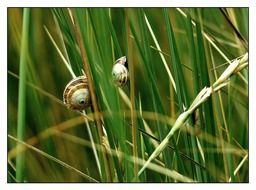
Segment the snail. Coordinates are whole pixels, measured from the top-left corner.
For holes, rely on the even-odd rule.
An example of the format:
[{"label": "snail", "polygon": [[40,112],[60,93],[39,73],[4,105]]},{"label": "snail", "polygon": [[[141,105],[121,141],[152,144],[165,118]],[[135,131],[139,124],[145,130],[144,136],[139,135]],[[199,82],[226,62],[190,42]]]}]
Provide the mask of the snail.
[{"label": "snail", "polygon": [[63,100],[65,105],[70,109],[74,110],[78,110],[80,111],[85,109],[91,105],[90,95],[88,87],[88,83],[87,78],[84,74],[83,76],[80,76],[73,79],[67,84],[63,93]]},{"label": "snail", "polygon": [[116,61],[112,69],[112,77],[115,84],[120,87],[124,86],[127,82],[129,78],[129,74],[127,66],[127,61],[126,56],[124,56],[122,57],[117,60]]}]

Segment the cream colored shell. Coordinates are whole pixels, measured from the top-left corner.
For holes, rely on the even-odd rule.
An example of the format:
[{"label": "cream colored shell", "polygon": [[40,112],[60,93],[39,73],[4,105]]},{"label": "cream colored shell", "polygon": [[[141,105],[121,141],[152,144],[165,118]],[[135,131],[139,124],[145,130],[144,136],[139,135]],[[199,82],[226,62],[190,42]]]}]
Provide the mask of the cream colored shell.
[{"label": "cream colored shell", "polygon": [[127,67],[124,65],[127,63],[126,56],[124,56],[122,57],[117,60],[116,61],[112,69],[112,77],[115,84],[120,87],[125,85],[127,82],[129,78],[129,73]]},{"label": "cream colored shell", "polygon": [[88,87],[88,83],[87,79],[85,75],[74,78],[73,80],[72,80],[67,84],[63,93],[63,99],[64,103],[69,109],[76,110],[80,110],[80,111],[85,109],[91,105],[90,95]]}]

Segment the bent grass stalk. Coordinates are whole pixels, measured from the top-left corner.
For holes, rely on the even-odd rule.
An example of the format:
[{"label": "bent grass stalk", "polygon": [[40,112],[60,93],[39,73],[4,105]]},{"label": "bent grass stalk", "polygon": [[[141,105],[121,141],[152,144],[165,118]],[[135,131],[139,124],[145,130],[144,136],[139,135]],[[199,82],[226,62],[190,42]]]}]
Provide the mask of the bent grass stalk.
[{"label": "bent grass stalk", "polygon": [[142,172],[146,169],[150,162],[158,156],[165,148],[167,146],[170,139],[176,131],[180,129],[185,123],[186,121],[193,112],[203,103],[215,92],[219,90],[227,85],[229,81],[229,79],[232,75],[237,73],[246,66],[248,66],[248,53],[246,53],[241,59],[233,61],[222,74],[212,86],[203,88],[196,97],[191,105],[188,109],[188,110],[180,114],[173,126],[172,128],[165,138],[160,144],[154,151],[143,166],[138,173],[138,176],[140,176]]}]

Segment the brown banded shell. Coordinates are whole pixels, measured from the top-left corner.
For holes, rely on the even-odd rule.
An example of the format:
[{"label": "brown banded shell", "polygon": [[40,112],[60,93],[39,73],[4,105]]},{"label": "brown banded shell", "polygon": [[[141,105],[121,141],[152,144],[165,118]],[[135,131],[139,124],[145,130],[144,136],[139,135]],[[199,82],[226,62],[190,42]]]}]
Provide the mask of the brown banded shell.
[{"label": "brown banded shell", "polygon": [[115,84],[120,87],[125,85],[127,82],[129,78],[129,74],[128,70],[126,66],[127,63],[126,56],[124,56],[122,57],[117,60],[116,61],[112,69],[112,77]]},{"label": "brown banded shell", "polygon": [[90,106],[91,104],[89,91],[88,87],[88,83],[87,79],[85,75],[81,76],[80,76],[73,79],[67,84],[63,93],[63,99],[64,103],[69,109],[76,110],[83,110]]}]

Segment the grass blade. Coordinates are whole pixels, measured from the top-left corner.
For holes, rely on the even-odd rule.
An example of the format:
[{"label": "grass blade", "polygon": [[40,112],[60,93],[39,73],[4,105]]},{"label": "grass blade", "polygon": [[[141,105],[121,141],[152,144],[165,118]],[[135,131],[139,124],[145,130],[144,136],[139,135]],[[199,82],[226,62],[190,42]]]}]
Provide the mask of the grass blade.
[{"label": "grass blade", "polygon": [[[20,75],[19,86],[18,107],[18,112],[17,133],[17,138],[22,141],[25,137],[25,123],[26,103],[26,76],[28,52],[29,31],[30,15],[30,11],[29,7],[24,9],[23,22],[22,37],[21,46],[20,67]],[[16,159],[16,180],[20,182],[24,181],[25,179],[24,171],[25,163],[25,159],[24,154],[20,154]]]}]

